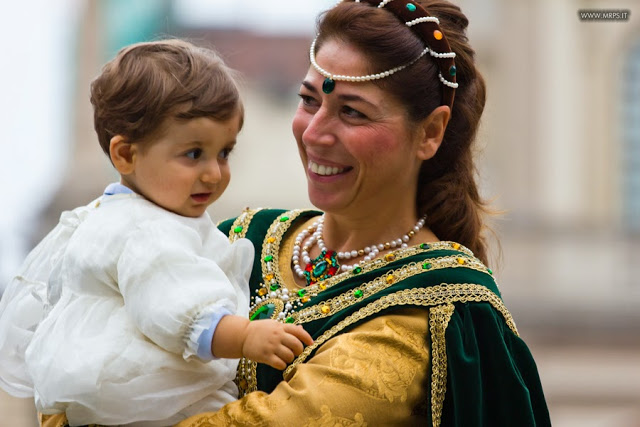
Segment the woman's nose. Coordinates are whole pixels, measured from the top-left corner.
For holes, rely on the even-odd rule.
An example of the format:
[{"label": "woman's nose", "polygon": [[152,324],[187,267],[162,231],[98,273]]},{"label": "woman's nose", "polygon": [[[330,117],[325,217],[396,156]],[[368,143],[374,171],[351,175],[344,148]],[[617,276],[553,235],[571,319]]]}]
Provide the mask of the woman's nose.
[{"label": "woman's nose", "polygon": [[329,111],[320,109],[313,116],[309,122],[302,136],[303,142],[307,145],[332,145],[335,141],[335,137],[334,130],[335,124]]}]

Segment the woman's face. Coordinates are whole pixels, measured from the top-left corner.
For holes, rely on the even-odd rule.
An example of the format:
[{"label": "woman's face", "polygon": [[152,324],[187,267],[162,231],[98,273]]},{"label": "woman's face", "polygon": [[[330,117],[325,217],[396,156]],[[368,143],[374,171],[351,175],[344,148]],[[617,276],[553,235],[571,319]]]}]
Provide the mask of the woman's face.
[{"label": "woman's face", "polygon": [[[322,92],[323,77],[311,66],[300,88],[301,100],[293,121],[292,128],[306,172],[309,196],[313,205],[324,211],[335,213],[366,214],[376,209],[399,209],[412,207],[415,199],[418,172],[421,162],[416,153],[420,132],[414,127],[410,126],[405,109],[396,99],[371,82],[336,82],[334,90],[329,94]],[[365,75],[370,73],[365,57],[350,45],[329,39],[321,47],[316,56],[317,64],[334,74],[351,75]]]}]

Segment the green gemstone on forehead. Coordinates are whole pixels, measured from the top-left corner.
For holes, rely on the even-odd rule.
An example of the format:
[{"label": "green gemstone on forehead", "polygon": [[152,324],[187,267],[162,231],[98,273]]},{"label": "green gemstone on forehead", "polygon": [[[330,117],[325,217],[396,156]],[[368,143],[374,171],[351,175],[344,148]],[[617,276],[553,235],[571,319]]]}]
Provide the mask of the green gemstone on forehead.
[{"label": "green gemstone on forehead", "polygon": [[233,229],[234,233],[240,233],[242,231],[243,227],[241,226],[237,226]]},{"label": "green gemstone on forehead", "polygon": [[322,89],[324,93],[329,94],[335,89],[335,81],[329,78],[325,78],[325,79],[322,85]]},{"label": "green gemstone on forehead", "polygon": [[407,11],[408,9],[410,12],[414,12],[416,10],[416,6],[414,4],[410,3],[406,4]]}]

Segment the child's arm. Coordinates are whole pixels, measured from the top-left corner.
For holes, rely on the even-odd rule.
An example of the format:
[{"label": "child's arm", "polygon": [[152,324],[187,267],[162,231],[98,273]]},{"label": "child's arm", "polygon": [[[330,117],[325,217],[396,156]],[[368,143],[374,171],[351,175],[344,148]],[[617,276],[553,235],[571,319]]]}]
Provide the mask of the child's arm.
[{"label": "child's arm", "polygon": [[313,339],[301,326],[283,323],[268,319],[252,321],[240,316],[228,315],[222,318],[216,328],[211,345],[213,356],[223,358],[234,358],[245,357],[253,361],[267,364],[282,371],[303,349],[303,344],[309,345],[313,344]]}]

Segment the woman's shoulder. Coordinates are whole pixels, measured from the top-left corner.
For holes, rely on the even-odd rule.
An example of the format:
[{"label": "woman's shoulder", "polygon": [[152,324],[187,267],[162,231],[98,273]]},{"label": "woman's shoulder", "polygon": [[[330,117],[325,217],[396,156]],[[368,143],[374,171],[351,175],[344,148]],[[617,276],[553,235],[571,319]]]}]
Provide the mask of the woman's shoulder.
[{"label": "woman's shoulder", "polygon": [[286,227],[300,218],[304,218],[320,214],[320,212],[308,209],[286,209],[264,208],[246,208],[237,216],[218,222],[217,226],[219,230],[231,237],[248,237],[249,232],[264,235],[273,224],[280,225]]}]

